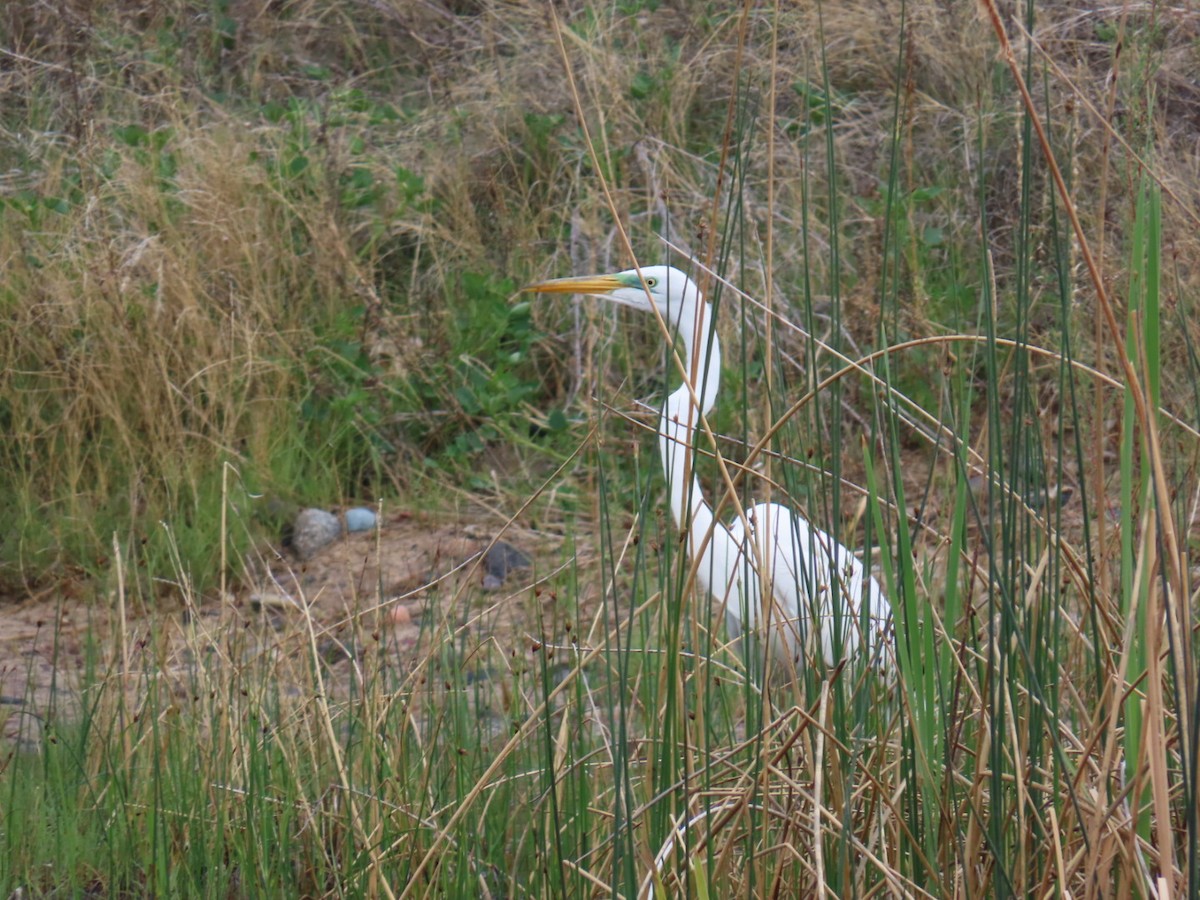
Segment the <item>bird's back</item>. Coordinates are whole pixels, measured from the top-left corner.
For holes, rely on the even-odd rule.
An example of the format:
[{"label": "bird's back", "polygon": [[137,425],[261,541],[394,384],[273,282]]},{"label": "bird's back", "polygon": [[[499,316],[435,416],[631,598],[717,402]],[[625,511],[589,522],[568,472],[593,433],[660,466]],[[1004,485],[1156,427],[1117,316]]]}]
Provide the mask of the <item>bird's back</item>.
[{"label": "bird's back", "polygon": [[[867,572],[855,555],[831,536],[777,503],[760,503],[732,522],[723,554],[718,541],[713,552],[726,558],[711,566],[713,573],[725,576],[708,584],[711,593],[724,603],[729,637],[736,638],[744,631],[761,636],[764,607],[760,585],[770,585],[772,620],[771,630],[772,652],[797,664],[814,658],[818,646],[826,665],[833,665],[841,658],[854,659],[864,643],[871,649],[872,662],[886,666],[890,657],[891,609],[876,579]],[[748,526],[752,540],[745,539]]]}]

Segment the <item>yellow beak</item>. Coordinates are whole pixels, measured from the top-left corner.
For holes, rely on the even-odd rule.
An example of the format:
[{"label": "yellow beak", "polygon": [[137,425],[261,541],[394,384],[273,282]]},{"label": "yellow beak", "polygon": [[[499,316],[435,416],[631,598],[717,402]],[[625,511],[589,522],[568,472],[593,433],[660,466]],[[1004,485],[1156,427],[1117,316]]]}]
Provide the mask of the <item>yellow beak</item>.
[{"label": "yellow beak", "polygon": [[527,286],[521,290],[525,292],[552,293],[607,294],[626,285],[614,275],[594,275],[596,276],[570,277],[551,280]]}]

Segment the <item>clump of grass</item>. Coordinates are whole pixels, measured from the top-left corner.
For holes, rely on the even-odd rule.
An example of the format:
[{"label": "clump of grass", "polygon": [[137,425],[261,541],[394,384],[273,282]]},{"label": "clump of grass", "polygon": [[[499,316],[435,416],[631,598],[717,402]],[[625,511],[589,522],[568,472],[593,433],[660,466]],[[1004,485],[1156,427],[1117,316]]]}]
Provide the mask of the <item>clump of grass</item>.
[{"label": "clump of grass", "polygon": [[[36,583],[57,571],[104,575],[114,532],[140,572],[162,572],[169,564],[167,523],[191,576],[202,588],[216,583],[223,465],[235,464],[250,495],[329,505],[412,484],[431,456],[468,459],[507,431],[505,416],[526,414],[535,331],[506,305],[513,285],[501,278],[418,264],[429,223],[439,205],[418,173],[390,160],[379,136],[403,120],[392,104],[347,87],[318,96],[253,88],[256,62],[243,59],[240,100],[207,110],[179,83],[162,84],[145,102],[136,93],[45,59],[15,53],[8,87],[26,86],[27,108],[8,112],[7,128],[31,137],[5,145],[5,162],[21,169],[1,205],[5,371],[0,378],[0,419],[13,438],[3,449],[0,495],[9,510],[0,537],[6,582]],[[82,44],[49,21],[16,22],[13,29],[34,47],[39,34],[73,65],[83,60],[127,65],[135,80],[185,72],[184,61],[144,59],[117,33],[125,11],[114,7]],[[88,120],[86,132],[44,132],[39,116],[66,91],[82,92],[101,114]],[[188,53],[184,3],[178,18],[159,22],[180,55]],[[201,65],[194,88],[213,89],[224,80]],[[329,83],[332,73],[313,71],[306,88]],[[35,77],[48,67],[61,77],[46,84]],[[220,44],[231,19],[208,36]],[[280,23],[279,40],[298,38]],[[447,343],[460,348],[445,365]]]},{"label": "clump of grass", "polygon": [[[339,438],[295,413],[310,392],[304,345],[315,342],[313,325],[334,317],[328,302],[342,287],[334,259],[320,260],[330,222],[297,220],[291,199],[274,185],[268,167],[253,164],[252,149],[227,130],[181,138],[168,124],[151,131],[132,124],[124,131],[123,147],[45,174],[36,191],[5,206],[7,226],[4,346],[11,365],[4,374],[4,417],[14,440],[5,448],[6,498],[18,514],[7,521],[6,550],[27,576],[45,568],[59,554],[72,561],[88,560],[114,531],[155,570],[163,568],[156,518],[170,520],[201,572],[218,538],[221,464],[234,461],[256,476],[256,487],[272,485],[307,445]],[[338,492],[340,466],[363,466],[366,455],[307,465],[306,487]]]}]

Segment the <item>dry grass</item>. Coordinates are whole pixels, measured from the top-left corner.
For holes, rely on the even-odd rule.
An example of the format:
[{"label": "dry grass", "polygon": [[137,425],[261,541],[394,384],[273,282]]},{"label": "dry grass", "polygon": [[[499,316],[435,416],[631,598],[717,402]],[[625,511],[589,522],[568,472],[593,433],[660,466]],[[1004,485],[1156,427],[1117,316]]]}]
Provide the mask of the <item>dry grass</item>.
[{"label": "dry grass", "polygon": [[[259,869],[279,892],[484,895],[685,892],[701,895],[1195,896],[1194,680],[1198,283],[1200,93],[1193,84],[1200,17],[1184,6],[1039,4],[1030,37],[1007,7],[996,16],[1018,53],[1014,70],[998,54],[997,33],[973,5],[932,2],[748,5],[629,3],[358,2],[8,4],[0,18],[0,283],[0,505],[0,580],[12,593],[55,583],[122,605],[173,599],[230,613],[215,588],[275,528],[259,495],[330,506],[350,499],[453,506],[464,489],[495,511],[593,539],[602,565],[560,570],[522,603],[532,620],[489,635],[447,613],[403,659],[362,620],[346,626],[369,652],[329,691],[321,622],[305,621],[266,655],[200,632],[100,649],[90,735],[50,762],[46,794],[7,788],[29,815],[66,815],[84,837],[74,850],[27,842],[4,875],[14,891],[52,853],[80,862],[75,888],[171,892],[217,870],[231,896]],[[814,518],[879,542],[907,656],[893,702],[851,672],[759,693],[675,582],[675,534],[657,516],[657,483],[629,470],[630,423],[603,406],[661,390],[657,336],[593,306],[517,308],[509,295],[533,276],[607,270],[666,257],[662,237],[726,275],[720,319],[728,373],[716,428],[753,440],[775,428],[766,475]],[[107,871],[84,875],[103,821],[115,823]],[[180,775],[167,804],[141,773],[158,764]],[[172,673],[161,658],[183,646],[199,664]],[[1077,492],[1061,510],[1038,499],[1047,485]],[[67,790],[71,759],[82,759],[84,794]],[[1150,260],[1161,260],[1159,294],[1146,290]],[[1024,117],[1031,109],[1048,130],[1044,148]],[[285,860],[263,866],[259,853],[278,844]]]}]

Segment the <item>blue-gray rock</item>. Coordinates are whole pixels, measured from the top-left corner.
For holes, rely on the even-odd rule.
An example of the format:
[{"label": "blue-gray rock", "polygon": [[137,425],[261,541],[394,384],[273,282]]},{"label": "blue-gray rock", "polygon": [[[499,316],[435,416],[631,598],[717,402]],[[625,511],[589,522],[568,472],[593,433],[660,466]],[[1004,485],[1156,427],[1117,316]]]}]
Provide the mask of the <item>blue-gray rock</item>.
[{"label": "blue-gray rock", "polygon": [[347,532],[360,532],[372,530],[376,523],[376,515],[374,511],[368,508],[361,507],[349,508],[343,513]]},{"label": "blue-gray rock", "polygon": [[481,586],[486,590],[495,590],[501,587],[510,572],[516,569],[527,568],[531,565],[531,560],[527,555],[512,545],[502,541],[497,541],[487,553],[484,562],[485,572]]}]

